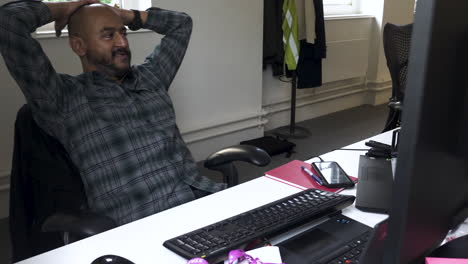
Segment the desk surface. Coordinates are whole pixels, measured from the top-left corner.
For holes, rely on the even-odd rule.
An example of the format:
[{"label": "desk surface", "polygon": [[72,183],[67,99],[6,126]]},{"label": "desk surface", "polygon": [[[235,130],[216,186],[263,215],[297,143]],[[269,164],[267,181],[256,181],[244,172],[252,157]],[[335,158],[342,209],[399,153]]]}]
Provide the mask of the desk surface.
[{"label": "desk surface", "polygon": [[[256,179],[231,188],[139,220],[123,226],[28,259],[17,263],[26,264],[85,264],[90,263],[99,256],[110,254],[120,255],[138,264],[151,264],[158,263],[185,264],[187,261],[163,247],[162,245],[165,240],[238,214],[287,196],[300,191],[296,188],[264,177]],[[358,170],[359,155],[365,152],[337,150],[320,156],[325,160],[337,161],[349,175],[357,176]],[[372,227],[377,223],[383,220],[387,215],[368,213],[357,210],[354,205],[343,210],[343,214]],[[371,138],[371,139],[390,144],[393,132],[388,132]],[[344,148],[367,148],[364,144],[366,140],[350,145]],[[356,188],[342,191],[342,194],[350,194],[355,195]],[[312,159],[306,162],[316,161]]]}]

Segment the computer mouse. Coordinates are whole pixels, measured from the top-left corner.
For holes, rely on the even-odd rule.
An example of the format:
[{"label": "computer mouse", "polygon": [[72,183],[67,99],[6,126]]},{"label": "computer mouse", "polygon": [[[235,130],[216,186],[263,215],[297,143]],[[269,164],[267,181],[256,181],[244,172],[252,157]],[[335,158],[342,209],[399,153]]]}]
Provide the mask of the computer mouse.
[{"label": "computer mouse", "polygon": [[115,255],[106,255],[99,257],[92,262],[91,264],[135,264],[135,263],[123,257]]}]

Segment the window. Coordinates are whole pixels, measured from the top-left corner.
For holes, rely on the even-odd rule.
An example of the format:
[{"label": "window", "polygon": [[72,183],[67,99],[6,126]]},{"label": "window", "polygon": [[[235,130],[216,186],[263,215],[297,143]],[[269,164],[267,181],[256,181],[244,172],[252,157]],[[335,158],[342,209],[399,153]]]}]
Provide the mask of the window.
[{"label": "window", "polygon": [[[150,7],[151,7],[151,0],[100,0],[101,3],[106,4],[112,6],[116,6],[116,5],[123,8],[128,9],[144,10]],[[54,26],[54,22],[47,24],[37,29],[37,33],[40,34],[47,34],[54,33],[55,31]],[[67,2],[72,0],[43,0],[43,2]]]},{"label": "window", "polygon": [[359,0],[325,0],[323,1],[324,5],[324,11],[325,15],[335,15],[354,14],[359,13]]},{"label": "window", "polygon": [[352,1],[350,0],[324,0],[324,5],[351,5],[352,3]]},{"label": "window", "polygon": [[[101,2],[107,4],[111,5],[111,4],[113,5],[118,2],[120,2],[120,0],[101,0]],[[69,0],[43,0],[43,2],[67,2],[71,0]]]}]

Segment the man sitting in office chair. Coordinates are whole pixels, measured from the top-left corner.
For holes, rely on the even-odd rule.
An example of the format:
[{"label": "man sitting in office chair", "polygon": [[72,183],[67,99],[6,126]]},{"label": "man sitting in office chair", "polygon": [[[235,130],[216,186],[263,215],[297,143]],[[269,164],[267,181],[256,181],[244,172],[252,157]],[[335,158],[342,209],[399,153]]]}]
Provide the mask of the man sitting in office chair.
[{"label": "man sitting in office chair", "polygon": [[[42,129],[59,140],[80,172],[91,210],[112,217],[119,225],[127,223],[195,199],[195,192],[216,192],[226,187],[198,175],[197,168],[175,122],[175,113],[168,93],[168,89],[182,61],[190,38],[192,26],[191,18],[187,14],[154,8],[143,11],[119,9],[100,4],[98,0],[82,0],[62,3],[43,3],[39,1],[19,1],[0,7],[0,51],[11,74],[20,87],[32,109],[34,118]],[[68,23],[70,46],[80,58],[84,72],[77,76],[56,73],[37,41],[30,36],[37,28],[54,20],[57,36]],[[160,43],[141,65],[130,66],[131,54],[126,36],[126,25],[132,30],[143,28],[152,30],[165,36]]]}]

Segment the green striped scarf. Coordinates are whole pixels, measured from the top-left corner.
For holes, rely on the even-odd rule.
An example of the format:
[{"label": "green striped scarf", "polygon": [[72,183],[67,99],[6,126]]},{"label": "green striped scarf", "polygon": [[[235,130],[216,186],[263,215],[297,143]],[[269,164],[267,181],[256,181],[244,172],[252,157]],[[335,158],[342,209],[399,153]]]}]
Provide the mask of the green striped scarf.
[{"label": "green striped scarf", "polygon": [[283,39],[285,51],[285,63],[289,71],[290,70],[296,70],[299,57],[299,49],[300,49],[298,37],[298,21],[296,11],[295,0],[284,0],[283,9],[283,22],[282,26],[283,32]]}]

